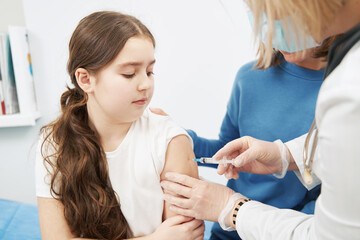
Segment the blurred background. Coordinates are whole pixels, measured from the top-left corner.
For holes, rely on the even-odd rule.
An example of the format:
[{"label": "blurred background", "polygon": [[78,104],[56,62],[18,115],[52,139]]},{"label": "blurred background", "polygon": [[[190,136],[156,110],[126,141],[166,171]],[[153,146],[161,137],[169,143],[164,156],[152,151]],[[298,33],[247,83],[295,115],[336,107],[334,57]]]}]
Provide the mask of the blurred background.
[{"label": "blurred background", "polygon": [[[133,0],[58,0],[54,1],[42,0],[0,0],[0,31],[7,31],[8,25],[25,26],[28,30],[38,108],[41,115],[34,126],[0,128],[0,198],[36,204],[34,176],[35,151],[39,128],[58,117],[60,96],[65,90],[66,84],[70,84],[66,69],[68,53],[67,48],[70,37],[79,20],[93,11],[104,10],[113,10],[133,15],[141,20],[152,32],[156,41],[155,92],[150,106],[162,108],[182,127],[196,131],[199,136],[216,139],[226,110],[226,106],[237,70],[245,63],[255,59],[255,50],[245,8],[241,0]],[[217,175],[215,169],[200,168],[200,176],[215,182],[226,183],[225,178]]]}]

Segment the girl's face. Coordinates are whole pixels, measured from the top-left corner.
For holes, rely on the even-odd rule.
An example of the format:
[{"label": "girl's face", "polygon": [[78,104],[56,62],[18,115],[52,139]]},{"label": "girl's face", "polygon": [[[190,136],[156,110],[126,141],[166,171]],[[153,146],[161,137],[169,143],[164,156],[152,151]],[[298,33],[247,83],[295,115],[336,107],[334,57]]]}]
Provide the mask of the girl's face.
[{"label": "girl's face", "polygon": [[98,72],[97,74],[90,76],[93,90],[89,97],[88,106],[90,115],[97,114],[101,114],[109,121],[116,124],[121,123],[128,123],[134,121],[140,117],[149,103],[152,97],[154,88],[153,69],[155,61],[154,56],[154,47],[152,41],[145,37],[136,36],[129,39],[123,48],[113,61]]}]

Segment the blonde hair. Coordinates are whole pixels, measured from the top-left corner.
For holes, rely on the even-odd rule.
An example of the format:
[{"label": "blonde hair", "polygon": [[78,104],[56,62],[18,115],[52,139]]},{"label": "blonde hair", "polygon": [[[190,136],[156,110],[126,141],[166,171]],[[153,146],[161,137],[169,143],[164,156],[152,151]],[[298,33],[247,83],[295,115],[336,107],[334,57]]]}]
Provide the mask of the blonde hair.
[{"label": "blonde hair", "polygon": [[[318,39],[330,20],[344,4],[346,0],[245,0],[254,16],[254,32],[255,36],[261,36],[262,33],[261,24],[263,22],[264,14],[266,15],[268,27],[269,30],[264,45],[264,47],[259,49],[258,54],[263,57],[259,60],[261,60],[258,64],[266,68],[270,66],[274,56],[273,53],[272,43],[274,27],[274,21],[277,19],[289,18],[292,22],[298,39],[302,35],[305,39],[305,34],[310,34],[316,39]],[[260,47],[262,39],[258,37],[259,45]]]}]

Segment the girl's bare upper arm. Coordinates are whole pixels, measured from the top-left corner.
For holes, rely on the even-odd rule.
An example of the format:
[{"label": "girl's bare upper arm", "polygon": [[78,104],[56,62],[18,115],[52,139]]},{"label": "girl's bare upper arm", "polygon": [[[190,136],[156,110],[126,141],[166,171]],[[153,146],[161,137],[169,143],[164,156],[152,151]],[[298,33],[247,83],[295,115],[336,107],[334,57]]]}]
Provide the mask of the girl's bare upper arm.
[{"label": "girl's bare upper arm", "polygon": [[[42,240],[55,240],[59,239],[60,240],[94,240],[96,239],[82,238],[74,238],[73,234],[71,233],[63,213],[64,208],[61,202],[55,199],[38,197],[37,199],[39,212],[39,217],[41,233]],[[151,235],[141,237],[135,239],[137,240],[152,240]],[[132,238],[128,240],[131,240],[136,238]]]},{"label": "girl's bare upper arm", "polygon": [[41,234],[42,239],[45,240],[51,239],[52,240],[61,239],[61,240],[74,238],[65,219],[64,214],[64,208],[62,203],[58,200],[51,198],[46,198],[38,197],[37,200],[38,204],[39,218]]},{"label": "girl's bare upper arm", "polygon": [[[173,138],[168,145],[166,155],[166,159],[165,163],[164,168],[161,174],[161,180],[165,179],[165,174],[168,172],[176,172],[188,175],[192,177],[198,178],[198,171],[197,164],[193,160],[195,156],[192,149],[190,139],[185,135],[180,135]],[[175,215],[177,215],[169,210],[169,204],[165,202],[163,216],[163,220]]]}]

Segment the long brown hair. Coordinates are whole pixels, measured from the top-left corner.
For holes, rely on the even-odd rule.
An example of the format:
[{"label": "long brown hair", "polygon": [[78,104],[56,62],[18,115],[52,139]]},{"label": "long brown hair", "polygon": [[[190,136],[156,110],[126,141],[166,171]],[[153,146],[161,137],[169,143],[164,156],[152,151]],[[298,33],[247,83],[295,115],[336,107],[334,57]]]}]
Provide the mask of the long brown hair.
[{"label": "long brown hair", "polygon": [[110,183],[107,161],[105,153],[101,145],[98,133],[89,123],[87,108],[87,96],[77,83],[75,75],[76,69],[83,68],[94,74],[113,60],[122,49],[129,38],[136,36],[144,36],[149,38],[155,46],[154,38],[148,29],[137,19],[131,16],[112,11],[103,11],[93,13],[82,19],[74,31],[69,44],[69,57],[67,69],[74,87],[63,93],[60,100],[62,113],[58,119],[42,128],[41,133],[45,136],[41,148],[41,152],[44,159],[44,163],[51,177],[51,194],[63,204],[65,218],[72,233],[77,237],[81,237],[101,239],[121,239],[133,236],[131,230],[120,208],[119,200]]}]

